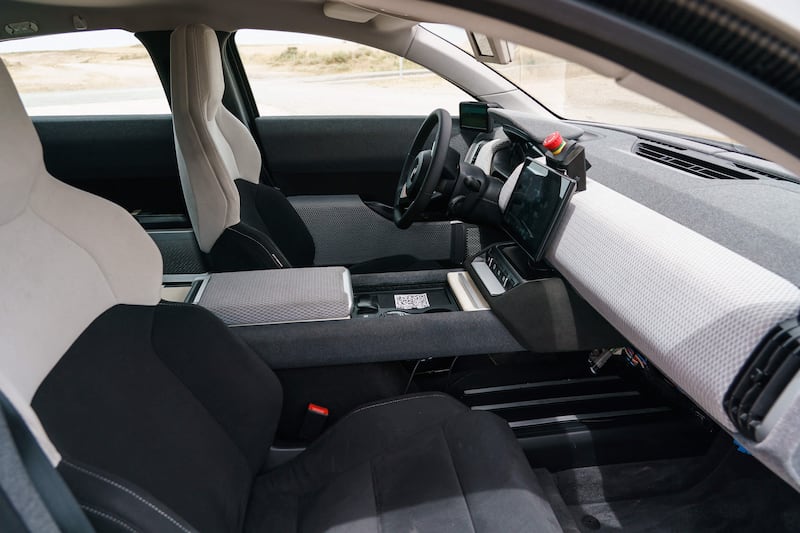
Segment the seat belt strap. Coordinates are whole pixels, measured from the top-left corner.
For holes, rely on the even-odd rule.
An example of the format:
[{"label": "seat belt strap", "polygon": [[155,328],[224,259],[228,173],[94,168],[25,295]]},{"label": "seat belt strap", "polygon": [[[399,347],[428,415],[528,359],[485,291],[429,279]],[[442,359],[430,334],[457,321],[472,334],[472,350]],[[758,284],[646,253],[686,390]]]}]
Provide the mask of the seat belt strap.
[{"label": "seat belt strap", "polygon": [[9,430],[16,446],[23,464],[33,485],[57,526],[63,533],[93,533],[94,529],[66,484],[47,458],[25,422],[6,396],[0,391],[0,407],[7,422]]}]

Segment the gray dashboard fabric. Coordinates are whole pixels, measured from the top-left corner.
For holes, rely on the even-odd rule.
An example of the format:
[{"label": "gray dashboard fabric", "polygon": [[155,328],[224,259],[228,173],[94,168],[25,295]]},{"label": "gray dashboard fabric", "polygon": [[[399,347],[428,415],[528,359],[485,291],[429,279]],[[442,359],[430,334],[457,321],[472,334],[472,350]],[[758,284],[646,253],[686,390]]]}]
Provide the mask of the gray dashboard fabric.
[{"label": "gray dashboard fabric", "polygon": [[550,261],[578,290],[587,300],[721,424],[733,430],[722,407],[722,399],[734,376],[765,333],[777,323],[797,314],[800,304],[800,290],[789,282],[703,236],[595,182],[591,182],[585,191],[574,196],[548,254]]},{"label": "gray dashboard fabric", "polygon": [[526,351],[491,311],[455,312],[372,318],[358,318],[335,322],[317,322],[302,324],[283,324],[233,328],[233,333],[239,336],[264,359],[271,368],[277,369],[420,359],[430,357],[445,357]]},{"label": "gray dashboard fabric", "polygon": [[219,273],[211,274],[201,291],[198,304],[212,311],[228,325],[233,326],[349,319],[353,304],[352,289],[348,270],[342,267],[327,267],[323,268],[305,268]]},{"label": "gray dashboard fabric", "polygon": [[577,139],[583,135],[584,130],[579,126],[555,119],[548,119],[535,115],[529,113],[492,107],[489,111],[490,115],[500,119],[501,123],[509,123],[514,125],[530,134],[536,140],[541,142],[549,135],[555,131],[559,131],[564,139]]},{"label": "gray dashboard fabric", "polygon": [[411,255],[420,260],[446,260],[450,258],[451,244],[451,233],[450,222],[417,223],[405,230],[401,230],[366,206],[357,195],[338,195],[334,196],[298,196],[288,198],[303,220],[312,236],[316,246],[315,265],[347,265],[395,255]]},{"label": "gray dashboard fabric", "polygon": [[[788,281],[709,239],[590,179],[587,190],[574,196],[548,253],[547,257],[584,298],[662,370],[668,377],[726,429],[735,431],[723,408],[723,397],[734,377],[765,333],[779,322],[796,315],[800,309],[800,290]],[[800,402],[792,410],[800,411]],[[776,426],[769,438],[775,438]]]},{"label": "gray dashboard fabric", "polygon": [[[581,142],[592,165],[589,176],[600,183],[684,225],[800,286],[800,270],[797,266],[797,259],[800,254],[800,233],[797,216],[800,211],[800,185],[767,178],[760,180],[721,180],[708,179],[683,172],[640,157],[631,151],[637,137],[626,133],[602,128],[585,126],[588,134]],[[715,147],[687,142],[686,145],[722,157],[733,155]],[[763,167],[775,166],[762,161]],[[749,165],[754,166],[755,162],[750,158]],[[744,163],[740,155],[737,162]]]}]

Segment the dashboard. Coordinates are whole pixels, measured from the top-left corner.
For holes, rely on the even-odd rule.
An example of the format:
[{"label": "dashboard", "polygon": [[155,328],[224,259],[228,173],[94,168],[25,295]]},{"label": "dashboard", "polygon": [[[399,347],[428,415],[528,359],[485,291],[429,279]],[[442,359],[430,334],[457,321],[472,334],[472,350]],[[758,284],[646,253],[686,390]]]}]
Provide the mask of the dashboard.
[{"label": "dashboard", "polygon": [[[788,253],[796,265],[800,243],[792,242],[782,249],[766,249],[763,240],[758,254],[743,255],[736,236],[716,237],[715,220],[689,226],[673,213],[677,206],[663,194],[673,184],[688,183],[685,188],[673,187],[687,210],[686,196],[705,198],[710,187],[730,192],[730,183],[711,182],[639,157],[633,149],[641,136],[590,126],[583,128],[501,110],[491,110],[495,130],[476,136],[464,160],[509,184],[525,162],[536,156],[519,132],[539,141],[554,128],[585,146],[592,165],[586,190],[568,196],[560,224],[554,225],[551,241],[544,254],[544,263],[555,271],[589,304],[703,410],[765,464],[800,490],[800,378],[797,374],[783,388],[758,436],[745,436],[726,408],[726,396],[758,345],[778,323],[797,317],[800,310],[800,290],[788,270],[776,267],[775,253]],[[748,183],[751,195],[769,194],[776,189],[798,191],[799,185],[768,181]],[[503,287],[507,269],[500,272],[501,285],[489,299],[503,297],[526,284],[517,279]],[[741,212],[736,221],[745,233],[760,224],[751,219],[744,223]],[[497,258],[486,259],[486,267],[497,277]],[[514,235],[533,258],[535,245],[525,246],[525,235]],[[620,186],[624,175],[631,185]]]}]

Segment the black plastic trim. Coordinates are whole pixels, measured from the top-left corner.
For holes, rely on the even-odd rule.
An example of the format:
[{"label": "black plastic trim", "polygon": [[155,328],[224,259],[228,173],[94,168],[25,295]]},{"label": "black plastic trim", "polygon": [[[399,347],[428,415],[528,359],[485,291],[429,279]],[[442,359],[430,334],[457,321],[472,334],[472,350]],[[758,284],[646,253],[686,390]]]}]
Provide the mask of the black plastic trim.
[{"label": "black plastic trim", "polygon": [[760,342],[729,388],[723,400],[723,405],[730,419],[740,432],[752,440],[756,440],[756,431],[777,399],[792,379],[800,370],[800,317],[785,321],[774,327]]}]

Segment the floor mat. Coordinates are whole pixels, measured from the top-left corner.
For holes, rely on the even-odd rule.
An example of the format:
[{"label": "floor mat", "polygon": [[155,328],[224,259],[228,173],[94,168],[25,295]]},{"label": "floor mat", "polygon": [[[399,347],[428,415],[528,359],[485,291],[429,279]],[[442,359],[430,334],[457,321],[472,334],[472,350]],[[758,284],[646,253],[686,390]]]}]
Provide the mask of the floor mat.
[{"label": "floor mat", "polygon": [[800,495],[753,458],[736,451],[728,439],[720,439],[705,457],[566,470],[553,475],[555,482],[579,529],[585,532],[730,532],[768,531],[772,533],[800,531]]}]

